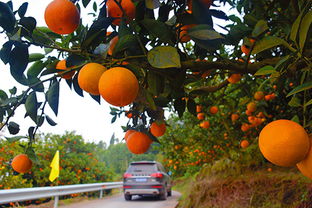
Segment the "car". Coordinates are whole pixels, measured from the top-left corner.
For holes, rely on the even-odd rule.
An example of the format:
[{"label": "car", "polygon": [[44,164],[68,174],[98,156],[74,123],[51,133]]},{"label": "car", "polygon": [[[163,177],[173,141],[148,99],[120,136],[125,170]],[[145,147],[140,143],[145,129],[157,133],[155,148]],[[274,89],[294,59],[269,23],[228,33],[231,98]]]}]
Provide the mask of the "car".
[{"label": "car", "polygon": [[128,201],[132,199],[132,196],[137,195],[141,196],[148,195],[157,196],[161,200],[166,200],[168,196],[172,196],[172,182],[169,174],[165,170],[162,164],[158,162],[154,161],[138,161],[136,162],[131,162],[127,170],[123,176],[123,184],[124,198]]}]

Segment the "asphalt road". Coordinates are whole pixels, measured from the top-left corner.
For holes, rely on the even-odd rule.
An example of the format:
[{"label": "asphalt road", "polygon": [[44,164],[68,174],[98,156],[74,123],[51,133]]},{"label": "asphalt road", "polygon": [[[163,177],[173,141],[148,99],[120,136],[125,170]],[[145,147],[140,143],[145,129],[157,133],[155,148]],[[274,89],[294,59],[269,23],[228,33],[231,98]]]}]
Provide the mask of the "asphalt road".
[{"label": "asphalt road", "polygon": [[74,203],[69,205],[58,206],[61,208],[173,208],[177,205],[179,197],[182,195],[178,192],[173,191],[172,196],[167,198],[167,200],[158,200],[157,198],[149,197],[137,197],[139,196],[133,197],[134,198],[130,201],[125,201],[124,197],[122,194],[118,194],[113,196],[105,197],[101,199],[87,201],[83,201],[78,203]]}]

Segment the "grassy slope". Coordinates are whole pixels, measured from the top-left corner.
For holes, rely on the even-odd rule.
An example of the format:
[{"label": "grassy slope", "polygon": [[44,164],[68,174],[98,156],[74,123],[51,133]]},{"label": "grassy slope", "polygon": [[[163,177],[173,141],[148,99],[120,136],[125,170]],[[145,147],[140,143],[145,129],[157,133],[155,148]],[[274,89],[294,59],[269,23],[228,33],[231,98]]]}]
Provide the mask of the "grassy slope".
[{"label": "grassy slope", "polygon": [[238,173],[234,173],[231,171],[220,171],[214,172],[211,166],[206,166],[194,178],[182,178],[176,181],[176,190],[180,191],[183,195],[177,208],[296,208],[312,208],[312,185],[311,181],[303,176],[295,169],[276,169],[275,167],[271,173],[265,169],[260,169],[256,170],[246,169]]}]

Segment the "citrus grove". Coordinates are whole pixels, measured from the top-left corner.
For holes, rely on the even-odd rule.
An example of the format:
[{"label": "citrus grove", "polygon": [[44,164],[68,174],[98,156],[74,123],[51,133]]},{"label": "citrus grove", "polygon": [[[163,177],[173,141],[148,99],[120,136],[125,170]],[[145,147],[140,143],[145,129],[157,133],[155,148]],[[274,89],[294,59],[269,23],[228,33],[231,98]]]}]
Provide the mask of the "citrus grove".
[{"label": "citrus grove", "polygon": [[[40,26],[27,10],[28,2],[23,3],[18,9],[10,2],[0,2],[0,25],[7,40],[0,51],[0,57],[4,64],[8,64],[12,78],[28,89],[21,92],[15,87],[7,91],[0,89],[0,115],[1,129],[6,127],[12,136],[6,139],[13,142],[27,137],[28,141],[24,152],[36,151],[36,132],[45,121],[52,126],[56,125],[52,115],[47,115],[44,108],[51,108],[56,117],[58,113],[60,82],[66,82],[73,92],[81,96],[88,94],[99,104],[103,101],[111,106],[112,122],[121,117],[129,120],[126,126],[122,127],[125,133],[124,139],[130,152],[137,154],[146,153],[153,142],[159,142],[165,157],[166,166],[176,174],[193,173],[199,170],[203,164],[209,164],[223,157],[232,157],[241,153],[252,160],[253,154],[257,155],[262,164],[268,161],[278,166],[287,167],[297,167],[305,175],[311,178],[312,167],[309,135],[312,129],[312,58],[311,40],[312,6],[311,1],[300,1],[210,0],[191,0],[187,1],[175,0],[110,0],[99,2],[88,0],[53,0],[44,11],[45,26]],[[26,114],[34,123],[28,130],[28,135],[17,136],[20,126],[14,119],[15,110],[20,107],[26,108]],[[35,162],[36,154],[28,155],[15,154],[12,163],[12,168],[21,173],[27,171]],[[82,25],[80,12],[86,9],[92,1],[94,20],[91,25]],[[45,53],[31,53],[30,46],[45,48]],[[228,15],[228,8],[234,9],[238,14]],[[169,112],[170,116],[165,117],[164,111]]]}]

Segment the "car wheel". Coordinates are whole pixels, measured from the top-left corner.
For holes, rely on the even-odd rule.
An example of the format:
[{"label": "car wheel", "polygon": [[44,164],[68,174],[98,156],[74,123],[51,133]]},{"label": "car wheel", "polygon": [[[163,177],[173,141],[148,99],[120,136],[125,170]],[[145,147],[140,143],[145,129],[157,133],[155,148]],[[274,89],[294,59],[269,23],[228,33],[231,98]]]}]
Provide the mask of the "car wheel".
[{"label": "car wheel", "polygon": [[159,199],[162,200],[166,200],[167,198],[167,192],[166,188],[162,191],[163,192],[159,194]]},{"label": "car wheel", "polygon": [[126,194],[125,193],[124,197],[126,201],[130,201],[132,199],[132,195]]},{"label": "car wheel", "polygon": [[172,196],[172,190],[171,189],[167,192],[167,196]]}]

